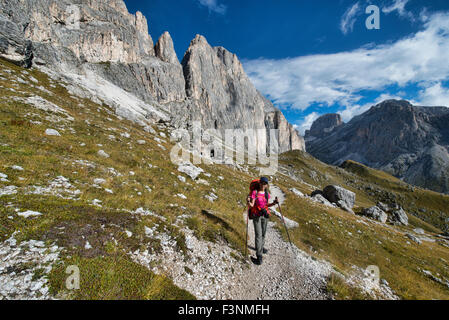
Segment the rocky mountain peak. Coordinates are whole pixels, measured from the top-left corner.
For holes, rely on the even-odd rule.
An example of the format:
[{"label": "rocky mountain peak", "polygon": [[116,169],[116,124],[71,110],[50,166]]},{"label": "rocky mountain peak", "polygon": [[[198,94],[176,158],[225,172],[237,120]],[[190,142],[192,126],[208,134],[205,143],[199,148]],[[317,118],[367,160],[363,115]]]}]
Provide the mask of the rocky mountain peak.
[{"label": "rocky mountain peak", "polygon": [[372,111],[373,113],[386,112],[404,112],[408,113],[412,112],[412,113],[416,111],[416,107],[413,106],[409,101],[403,100],[390,99],[382,102],[372,107]]},{"label": "rocky mountain peak", "polygon": [[174,47],[173,41],[170,34],[166,30],[161,36],[155,46],[155,55],[163,61],[166,62],[174,64],[179,64],[179,61],[176,54]]},{"label": "rocky mountain peak", "polygon": [[191,42],[189,48],[195,46],[195,45],[199,45],[210,46],[205,37],[199,34],[197,34],[193,40]]},{"label": "rocky mountain peak", "polygon": [[139,43],[142,47],[143,46],[142,50],[145,54],[149,55],[153,55],[154,54],[152,46],[153,43],[150,35],[149,34],[148,27],[148,23],[146,17],[139,11],[137,11],[135,15],[135,25],[136,29],[139,34]]},{"label": "rocky mountain peak", "polygon": [[228,71],[232,72],[235,76],[242,76],[244,73],[245,75],[244,70],[242,65],[236,54],[234,54],[222,47],[215,47],[214,50],[221,61]]},{"label": "rocky mountain peak", "polygon": [[[313,124],[311,130],[306,133],[307,150],[314,156],[327,163],[338,165],[347,160],[353,160],[374,168],[381,169],[399,178],[403,178],[406,182],[441,192],[448,193],[449,154],[449,134],[447,128],[449,116],[449,108],[443,107],[429,107],[413,106],[410,102],[403,100],[387,100],[373,107],[364,113],[353,118],[350,122],[333,127],[340,122],[335,115],[327,115],[320,118]],[[333,128],[331,132],[329,128]]]},{"label": "rocky mountain peak", "polygon": [[380,107],[387,108],[412,108],[413,106],[409,101],[405,100],[390,99],[384,101],[377,105]]},{"label": "rocky mountain peak", "polygon": [[237,56],[222,47],[211,47],[203,36],[197,35],[191,42],[182,61],[183,70],[186,83],[186,95],[202,106],[202,110],[192,117],[202,120],[204,126],[208,128],[229,129],[267,129],[267,137],[256,136],[250,137],[250,142],[260,151],[265,150],[270,139],[268,135],[268,129],[279,129],[278,138],[280,145],[280,152],[291,150],[305,150],[304,141],[287,121],[282,113],[273,107],[272,103],[262,96],[254,86],[245,72]]},{"label": "rocky mountain peak", "polygon": [[[116,11],[120,12],[125,15],[129,14],[125,2],[122,0],[102,0],[98,1],[94,0],[89,0],[90,3],[95,2],[103,2],[105,3],[116,10]],[[136,12],[140,14],[140,16],[142,16],[141,12],[138,11]]]},{"label": "rocky mountain peak", "polygon": [[343,123],[342,119],[340,114],[326,114],[316,119],[318,120],[315,120],[311,127],[311,129],[306,132],[307,137],[309,135],[316,137],[331,132],[336,128],[342,125]]}]

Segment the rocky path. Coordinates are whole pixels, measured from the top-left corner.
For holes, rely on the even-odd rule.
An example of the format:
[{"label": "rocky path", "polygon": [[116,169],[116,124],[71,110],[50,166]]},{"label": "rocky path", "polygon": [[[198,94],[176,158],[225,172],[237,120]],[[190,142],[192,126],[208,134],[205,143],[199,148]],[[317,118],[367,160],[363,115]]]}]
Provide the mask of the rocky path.
[{"label": "rocky path", "polygon": [[[305,299],[320,300],[329,298],[325,289],[327,276],[331,273],[332,267],[329,263],[314,260],[308,255],[294,246],[283,240],[280,234],[276,229],[273,221],[277,217],[273,217],[268,224],[265,245],[269,252],[264,257],[264,261],[262,265],[258,266],[251,263],[250,267],[243,272],[240,279],[232,289],[231,295],[233,299],[252,300],[263,299],[288,300]],[[248,253],[255,257],[254,242],[254,227],[250,220],[249,227],[249,232]],[[271,187],[271,193],[273,198],[277,196],[282,204],[286,198],[278,187]],[[245,214],[244,218],[246,222]]]}]

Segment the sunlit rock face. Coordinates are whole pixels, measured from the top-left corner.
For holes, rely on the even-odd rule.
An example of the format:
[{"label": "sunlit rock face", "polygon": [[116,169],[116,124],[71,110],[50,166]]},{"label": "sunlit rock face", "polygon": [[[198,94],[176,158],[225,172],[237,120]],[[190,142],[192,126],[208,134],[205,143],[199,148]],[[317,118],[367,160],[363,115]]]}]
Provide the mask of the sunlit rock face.
[{"label": "sunlit rock face", "polygon": [[276,137],[279,142],[279,152],[298,149],[303,151],[305,147],[303,140],[288,122],[279,110],[275,109],[271,103],[258,92],[245,73],[242,65],[236,55],[221,47],[211,47],[203,36],[197,35],[190,45],[182,62],[186,84],[186,92],[188,97],[194,101],[194,118],[200,119],[206,128],[228,129],[232,128],[249,129],[263,129],[267,132],[263,135],[259,134],[248,137],[249,144],[255,145],[258,151],[265,151],[270,140],[270,129],[277,129]]},{"label": "sunlit rock face", "polygon": [[[157,108],[170,115],[172,124],[176,127],[190,128],[194,122],[200,122],[204,129],[216,129],[224,134],[224,129],[240,129],[247,133],[247,143],[261,153],[271,149],[280,152],[292,150],[305,150],[304,140],[288,122],[280,111],[258,92],[249,79],[236,55],[221,47],[211,47],[203,36],[198,35],[193,39],[180,64],[169,32],[162,34],[155,45],[149,33],[147,19],[139,12],[130,15],[123,0],[5,0],[0,3],[0,56],[23,66],[43,66],[65,75],[70,74],[89,75],[93,73],[151,105],[151,109]],[[279,145],[269,147],[269,141],[278,141]],[[270,138],[270,128],[274,132]],[[157,121],[153,114],[150,118]],[[245,131],[255,129],[260,131]]]}]

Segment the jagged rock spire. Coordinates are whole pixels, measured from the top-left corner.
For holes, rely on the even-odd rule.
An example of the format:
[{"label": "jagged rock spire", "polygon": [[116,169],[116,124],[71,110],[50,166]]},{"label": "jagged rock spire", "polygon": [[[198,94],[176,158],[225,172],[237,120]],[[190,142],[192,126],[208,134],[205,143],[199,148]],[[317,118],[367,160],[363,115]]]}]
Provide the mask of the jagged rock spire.
[{"label": "jagged rock spire", "polygon": [[173,41],[169,33],[167,31],[162,34],[154,48],[155,50],[155,55],[163,61],[166,62],[174,64],[179,64],[179,60],[178,59],[174,48]]},{"label": "jagged rock spire", "polygon": [[192,110],[207,128],[252,129],[267,129],[267,137],[256,134],[248,139],[259,151],[266,150],[268,141],[270,141],[268,129],[278,129],[277,137],[279,141],[279,151],[283,152],[294,149],[304,150],[305,146],[303,140],[285,119],[281,112],[273,107],[272,103],[260,94],[244,71],[243,67],[237,56],[222,47],[211,47],[204,36],[196,35],[185,54],[182,63],[186,85],[186,92],[187,96],[197,102]]}]

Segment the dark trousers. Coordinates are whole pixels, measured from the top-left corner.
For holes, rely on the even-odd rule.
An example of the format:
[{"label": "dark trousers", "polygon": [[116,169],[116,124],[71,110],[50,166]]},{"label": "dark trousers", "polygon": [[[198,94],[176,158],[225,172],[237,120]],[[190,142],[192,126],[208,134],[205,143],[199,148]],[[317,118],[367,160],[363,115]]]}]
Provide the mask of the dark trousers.
[{"label": "dark trousers", "polygon": [[262,216],[261,217],[257,217],[253,219],[255,234],[255,243],[256,253],[257,257],[261,257],[263,253],[263,249],[265,241],[265,237],[268,221],[268,219]]}]

